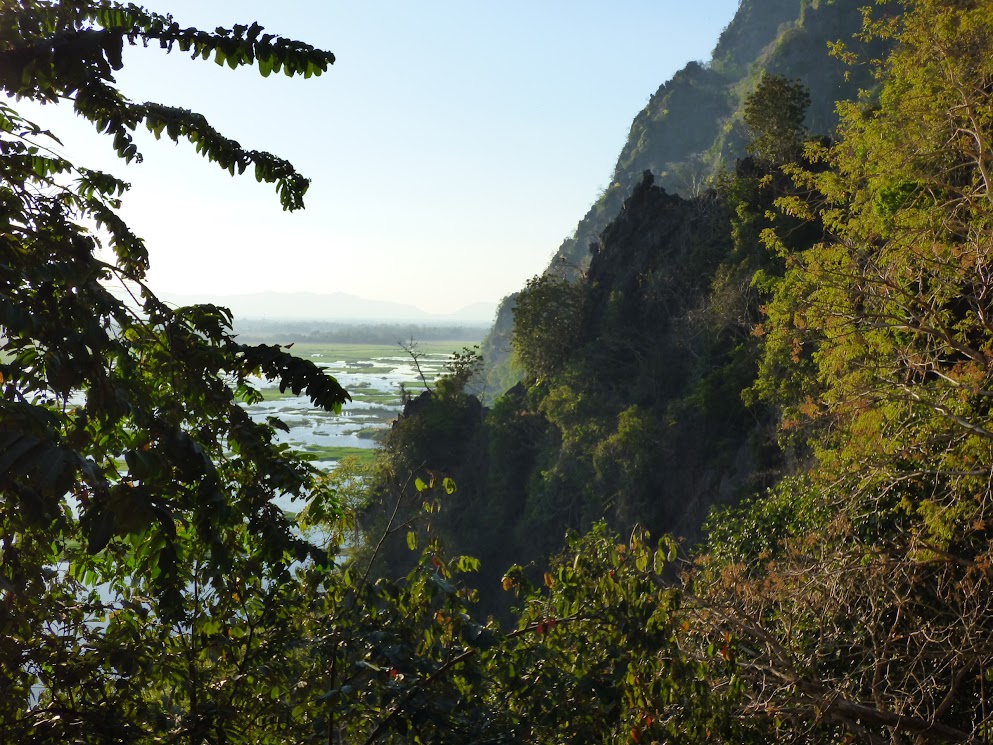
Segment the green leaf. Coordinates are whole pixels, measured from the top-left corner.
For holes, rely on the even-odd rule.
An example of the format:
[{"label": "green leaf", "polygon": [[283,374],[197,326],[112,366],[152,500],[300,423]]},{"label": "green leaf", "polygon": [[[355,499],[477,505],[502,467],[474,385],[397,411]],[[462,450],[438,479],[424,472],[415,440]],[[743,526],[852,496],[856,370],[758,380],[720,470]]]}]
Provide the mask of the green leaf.
[{"label": "green leaf", "polygon": [[432,574],[430,579],[431,583],[447,595],[456,595],[457,589],[454,584],[445,579],[441,575],[437,574]]}]

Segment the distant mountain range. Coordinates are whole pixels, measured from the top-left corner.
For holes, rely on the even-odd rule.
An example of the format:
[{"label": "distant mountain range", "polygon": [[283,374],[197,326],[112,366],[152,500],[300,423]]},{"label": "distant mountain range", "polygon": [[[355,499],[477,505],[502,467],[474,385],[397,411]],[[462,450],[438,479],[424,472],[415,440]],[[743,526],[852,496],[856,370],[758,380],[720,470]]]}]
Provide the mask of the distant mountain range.
[{"label": "distant mountain range", "polygon": [[209,296],[161,293],[160,297],[167,302],[182,305],[209,303],[228,307],[237,319],[253,320],[280,319],[362,322],[367,321],[420,323],[443,322],[493,323],[497,302],[481,302],[472,304],[448,314],[433,314],[411,305],[393,302],[372,300],[340,292],[325,294],[305,292],[261,292],[257,293]]}]

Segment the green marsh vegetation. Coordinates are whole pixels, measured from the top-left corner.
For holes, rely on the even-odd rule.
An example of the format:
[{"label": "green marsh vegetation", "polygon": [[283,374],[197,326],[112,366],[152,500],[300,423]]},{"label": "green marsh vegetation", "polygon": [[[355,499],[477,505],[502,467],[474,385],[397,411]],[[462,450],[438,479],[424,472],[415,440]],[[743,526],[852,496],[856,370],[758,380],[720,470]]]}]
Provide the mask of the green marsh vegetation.
[{"label": "green marsh vegetation", "polygon": [[[407,357],[400,343],[410,342],[408,338],[400,338],[392,344],[331,344],[307,342],[292,342],[291,350],[296,356],[348,363],[364,363],[379,358]],[[457,340],[423,341],[416,340],[418,352],[445,360],[454,352],[461,349],[466,343]]]},{"label": "green marsh vegetation", "polygon": [[275,415],[288,428],[279,439],[298,449],[302,457],[321,468],[330,468],[346,457],[352,457],[364,464],[370,464],[375,459],[374,444],[383,440],[391,425],[403,408],[405,397],[415,396],[428,389],[442,372],[457,342],[439,341],[424,344],[414,343],[418,366],[404,347],[411,348],[411,339],[394,345],[293,343],[287,350],[296,358],[314,363],[326,374],[333,376],[347,386],[350,398],[340,413],[315,411],[308,399],[289,390],[280,391],[278,384],[261,382],[257,386],[262,398],[247,409],[258,420]]}]

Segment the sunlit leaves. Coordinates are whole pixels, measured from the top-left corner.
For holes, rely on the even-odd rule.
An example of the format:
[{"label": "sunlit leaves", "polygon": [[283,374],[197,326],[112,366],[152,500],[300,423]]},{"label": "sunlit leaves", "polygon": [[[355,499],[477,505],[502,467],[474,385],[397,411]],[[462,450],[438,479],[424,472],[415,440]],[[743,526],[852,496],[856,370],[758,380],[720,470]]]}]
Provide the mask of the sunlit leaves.
[{"label": "sunlit leaves", "polygon": [[806,111],[810,104],[810,92],[800,81],[791,81],[780,75],[763,74],[754,91],[746,100],[743,117],[753,136],[748,151],[772,164],[781,164],[795,159],[802,148],[802,142],[806,133],[805,123]]},{"label": "sunlit leaves", "polygon": [[867,34],[899,39],[899,44],[879,69],[879,105],[844,104],[840,141],[817,155],[832,168],[823,174],[792,172],[810,192],[807,204],[780,200],[779,207],[797,216],[820,218],[831,234],[788,255],[788,272],[765,309],[763,366],[757,388],[783,408],[782,430],[809,444],[815,457],[807,478],[789,479],[762,501],[712,517],[711,558],[721,567],[709,576],[714,594],[743,617],[765,619],[761,629],[735,624],[758,654],[741,654],[738,662],[760,682],[770,664],[807,675],[804,685],[759,686],[756,697],[770,713],[791,705],[815,718],[813,698],[830,689],[840,703],[833,718],[856,737],[942,731],[941,739],[964,741],[986,734],[985,724],[951,711],[972,712],[983,694],[967,683],[976,660],[968,650],[989,646],[988,574],[970,569],[985,563],[991,547],[986,529],[993,434],[989,431],[991,366],[990,277],[987,247],[993,226],[989,206],[987,142],[993,132],[989,96],[993,15],[985,5],[919,0],[902,17],[886,16],[867,25]]}]

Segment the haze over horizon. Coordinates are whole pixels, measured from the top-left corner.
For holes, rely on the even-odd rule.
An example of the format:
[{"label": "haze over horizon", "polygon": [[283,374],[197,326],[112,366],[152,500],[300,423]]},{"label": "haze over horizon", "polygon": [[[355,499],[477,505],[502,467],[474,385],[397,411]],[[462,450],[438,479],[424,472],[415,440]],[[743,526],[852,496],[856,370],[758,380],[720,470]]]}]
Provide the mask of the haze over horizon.
[{"label": "haze over horizon", "polygon": [[205,303],[219,304],[230,309],[236,320],[290,320],[332,322],[378,323],[465,323],[473,326],[492,323],[498,303],[484,301],[469,304],[446,312],[433,313],[413,304],[371,299],[344,292],[316,293],[307,291],[287,292],[266,291],[253,293],[220,294],[214,293],[162,293],[160,299],[178,306]]},{"label": "haze over horizon", "polygon": [[225,135],[292,161],[312,182],[304,213],[282,213],[276,195],[249,175],[234,179],[198,158],[190,146],[158,142],[142,131],[138,141],[146,162],[128,166],[114,157],[106,141],[74,117],[68,107],[24,107],[24,113],[59,136],[73,162],[110,171],[134,185],[124,199],[123,217],[147,242],[151,255],[150,286],[159,293],[216,296],[264,292],[348,293],[370,299],[413,305],[431,313],[447,313],[479,301],[495,302],[540,272],[607,183],[632,120],[658,86],[690,60],[706,60],[737,6],[737,0],[711,0],[691,6],[635,0],[608,4],[551,2],[539,5],[517,1],[484,7],[443,0],[415,4],[318,2],[150,0],[148,8],[172,12],[179,24],[210,28],[257,21],[268,31],[331,50],[338,58],[326,75],[313,79],[261,78],[256,70],[231,70],[155,49],[128,49],[120,86],[133,100],[150,100],[197,110]]}]

